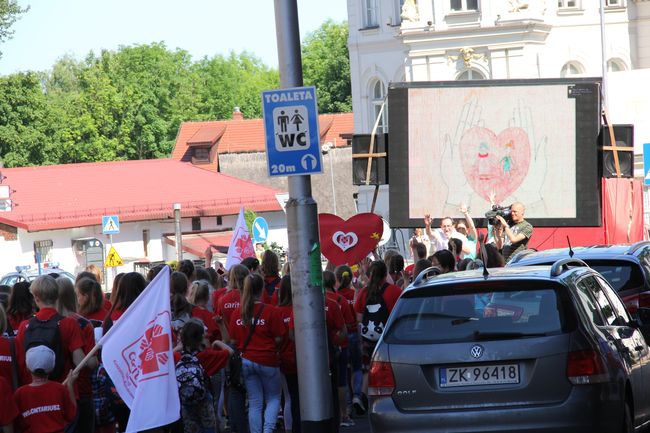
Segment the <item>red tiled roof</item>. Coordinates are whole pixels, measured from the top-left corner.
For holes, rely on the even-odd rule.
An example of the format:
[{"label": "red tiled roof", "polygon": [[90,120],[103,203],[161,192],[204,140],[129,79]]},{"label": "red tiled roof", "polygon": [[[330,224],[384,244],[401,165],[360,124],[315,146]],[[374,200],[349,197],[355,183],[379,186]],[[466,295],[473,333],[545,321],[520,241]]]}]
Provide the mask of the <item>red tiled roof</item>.
[{"label": "red tiled roof", "polygon": [[[186,252],[190,253],[199,257],[205,257],[205,251],[210,245],[217,247],[218,250],[223,253],[227,253],[233,233],[230,229],[229,231],[186,234],[182,234],[182,250]],[[173,235],[164,235],[163,239],[165,243],[173,247],[176,247],[175,236]]]},{"label": "red tiled roof", "polygon": [[[188,148],[196,141],[195,136],[216,138],[217,150],[219,154],[231,153],[265,152],[265,140],[263,119],[246,119],[242,120],[208,121],[202,122],[184,122],[180,127],[171,159],[188,162],[192,159]],[[343,113],[341,114],[324,114],[319,116],[319,130],[321,137],[321,143],[331,142],[337,147],[347,146],[347,139],[351,137],[354,131],[353,113]],[[217,161],[203,168],[216,170]],[[201,138],[206,142],[208,138]]]},{"label": "red tiled roof", "polygon": [[229,215],[237,214],[242,206],[259,212],[282,210],[275,197],[278,190],[222,174],[212,172],[170,159],[124,161],[59,165],[3,169],[4,183],[14,190],[11,197],[14,207],[10,212],[0,212],[0,223],[35,231],[94,225],[100,224],[102,215],[119,215],[121,221],[132,221],[173,218],[173,203],[181,203],[182,217]]}]

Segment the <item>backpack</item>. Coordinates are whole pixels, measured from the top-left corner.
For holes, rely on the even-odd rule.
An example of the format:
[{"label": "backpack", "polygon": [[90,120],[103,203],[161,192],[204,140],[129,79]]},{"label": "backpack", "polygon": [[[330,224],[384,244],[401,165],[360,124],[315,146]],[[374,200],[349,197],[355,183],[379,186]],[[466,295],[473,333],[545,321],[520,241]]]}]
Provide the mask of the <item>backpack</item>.
[{"label": "backpack", "polygon": [[48,376],[49,380],[59,381],[63,379],[65,360],[59,323],[64,318],[60,315],[56,314],[48,320],[43,321],[35,317],[29,318],[29,323],[25,331],[23,343],[26,352],[30,348],[42,345],[49,347],[55,354],[55,365],[53,370]]},{"label": "backpack", "polygon": [[362,322],[361,335],[364,339],[375,342],[378,341],[382,334],[389,316],[389,312],[383,297],[383,293],[388,285],[386,282],[380,290],[378,296],[374,297],[373,299],[367,298],[365,307],[362,316]]},{"label": "backpack", "polygon": [[196,356],[190,353],[184,352],[176,365],[176,375],[181,403],[185,405],[195,406],[204,403],[210,391],[205,373]]},{"label": "backpack", "polygon": [[265,291],[270,298],[274,293],[281,280],[278,276],[275,279],[269,282],[265,282],[265,286],[264,287]]},{"label": "backpack", "polygon": [[91,380],[94,410],[95,414],[95,422],[97,426],[102,426],[115,424],[115,417],[113,411],[113,405],[120,400],[109,377],[101,363],[91,374]]}]

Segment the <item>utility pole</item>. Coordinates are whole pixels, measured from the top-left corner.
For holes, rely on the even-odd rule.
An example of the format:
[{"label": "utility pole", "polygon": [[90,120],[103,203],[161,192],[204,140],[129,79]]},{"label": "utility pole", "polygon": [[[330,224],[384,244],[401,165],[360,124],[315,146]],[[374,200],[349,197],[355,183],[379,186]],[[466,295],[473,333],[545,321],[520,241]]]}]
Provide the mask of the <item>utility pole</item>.
[{"label": "utility pole", "polygon": [[182,242],[181,219],[181,203],[173,203],[174,215],[175,238],[176,250],[176,259],[179,264],[183,260],[182,247]]},{"label": "utility pole", "polygon": [[[324,307],[324,296],[322,286],[322,272],[317,211],[317,205],[312,196],[310,175],[299,175],[288,177],[289,197],[286,208],[294,319],[300,401],[301,423],[302,431],[312,433],[328,433],[339,430],[333,423],[332,394],[329,376],[328,354]],[[280,79],[282,88],[302,87],[303,83],[297,4],[297,0],[274,0]]]}]

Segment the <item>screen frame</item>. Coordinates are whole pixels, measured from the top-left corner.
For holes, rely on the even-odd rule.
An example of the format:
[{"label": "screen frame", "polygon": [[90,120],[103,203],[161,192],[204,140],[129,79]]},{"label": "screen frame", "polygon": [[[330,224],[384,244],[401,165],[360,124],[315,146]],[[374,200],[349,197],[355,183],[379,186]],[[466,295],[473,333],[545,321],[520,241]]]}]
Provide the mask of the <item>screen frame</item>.
[{"label": "screen frame", "polygon": [[[388,88],[389,136],[389,217],[391,227],[415,228],[423,226],[423,218],[411,218],[409,214],[409,161],[408,157],[409,133],[408,98],[409,88],[474,88],[478,87],[567,85],[567,97],[573,96],[576,100],[576,153],[576,218],[536,218],[526,219],[535,227],[602,227],[601,185],[599,176],[598,137],[601,127],[601,78],[563,78],[561,79],[531,79],[419,82],[391,83]],[[474,219],[478,228],[487,226],[484,218]],[[440,219],[444,215],[433,215],[435,226],[439,225]]]}]

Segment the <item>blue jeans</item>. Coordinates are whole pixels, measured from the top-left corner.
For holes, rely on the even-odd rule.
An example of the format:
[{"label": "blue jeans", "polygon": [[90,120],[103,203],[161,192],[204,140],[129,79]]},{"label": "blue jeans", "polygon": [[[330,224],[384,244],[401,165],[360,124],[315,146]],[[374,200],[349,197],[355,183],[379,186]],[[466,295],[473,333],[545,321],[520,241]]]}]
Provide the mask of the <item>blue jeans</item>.
[{"label": "blue jeans", "polygon": [[363,384],[362,357],[359,338],[359,334],[357,332],[349,334],[349,352],[352,375],[352,385],[353,395],[357,397],[361,397]]},{"label": "blue jeans", "polygon": [[280,369],[277,367],[268,367],[243,358],[243,373],[246,386],[248,402],[248,414],[250,433],[273,433],[277,420],[280,408],[282,386]]}]

